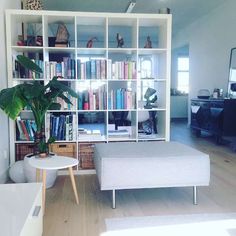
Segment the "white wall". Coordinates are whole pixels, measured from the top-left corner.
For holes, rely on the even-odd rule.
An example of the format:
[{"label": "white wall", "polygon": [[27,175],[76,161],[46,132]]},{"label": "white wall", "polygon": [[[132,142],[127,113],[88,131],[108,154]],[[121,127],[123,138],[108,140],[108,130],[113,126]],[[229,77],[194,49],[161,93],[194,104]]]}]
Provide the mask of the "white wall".
[{"label": "white wall", "polygon": [[199,89],[204,88],[209,89],[212,93],[214,88],[223,88],[226,93],[227,88],[229,64],[230,51],[232,47],[236,47],[236,32],[235,28],[236,16],[235,12],[236,6],[236,0],[228,0],[219,7],[210,12],[209,14],[196,21],[192,24],[177,33],[173,38],[172,44],[174,48],[177,48],[184,45],[189,44],[190,68],[190,98],[196,97]]},{"label": "white wall", "polygon": [[[7,9],[20,9],[20,0],[1,0],[0,9],[0,33],[1,31],[0,38],[0,48],[1,58],[0,69],[1,73],[0,74],[0,90],[6,87],[7,85],[7,80],[6,59],[6,52],[5,29],[5,15],[4,10]],[[9,150],[8,123],[8,119],[4,112],[0,109],[0,183],[4,183],[6,181],[7,177],[7,172],[9,165]],[[14,144],[9,144],[12,145]]]}]

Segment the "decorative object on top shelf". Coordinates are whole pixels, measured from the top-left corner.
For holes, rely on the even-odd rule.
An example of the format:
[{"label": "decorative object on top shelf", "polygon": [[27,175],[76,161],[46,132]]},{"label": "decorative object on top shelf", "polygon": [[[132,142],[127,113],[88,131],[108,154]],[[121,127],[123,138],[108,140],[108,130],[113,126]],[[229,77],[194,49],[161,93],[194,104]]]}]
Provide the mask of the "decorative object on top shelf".
[{"label": "decorative object on top shelf", "polygon": [[124,40],[122,36],[121,37],[120,33],[117,33],[116,40],[117,38],[117,48],[122,48],[124,44]]},{"label": "decorative object on top shelf", "polygon": [[158,13],[161,14],[170,14],[170,8],[164,7],[159,9],[158,8]]},{"label": "decorative object on top shelf", "polygon": [[147,109],[151,109],[156,107],[158,106],[154,103],[157,101],[157,96],[156,94],[153,98],[153,96],[156,92],[156,90],[152,88],[148,88],[145,93],[144,97],[146,100],[146,105],[144,105],[144,108]]},{"label": "decorative object on top shelf", "polygon": [[43,46],[43,37],[38,35],[36,38],[36,46]]},{"label": "decorative object on top shelf", "polygon": [[55,47],[68,47],[69,39],[69,33],[67,29],[65,24],[61,23],[58,26],[56,37],[55,43]]},{"label": "decorative object on top shelf", "polygon": [[147,40],[145,44],[144,48],[152,48],[152,42],[149,35],[148,37],[147,35]]},{"label": "decorative object on top shelf", "polygon": [[42,0],[22,0],[23,5],[23,9],[30,10],[41,10],[43,9],[43,5],[41,1]]},{"label": "decorative object on top shelf", "polygon": [[[35,143],[34,154],[40,154],[40,144],[42,147],[42,142],[45,142],[44,135],[44,129],[45,115],[48,110],[59,110],[61,106],[59,102],[55,102],[55,99],[59,97],[67,103],[73,105],[66,95],[69,95],[77,98],[77,95],[72,89],[58,81],[56,76],[45,85],[36,80],[27,83],[19,84],[11,88],[7,88],[0,91],[0,107],[11,119],[16,120],[22,110],[27,106],[31,109],[35,120],[36,127],[36,131],[34,134]],[[28,69],[38,73],[42,73],[42,69],[27,57],[22,55],[18,55],[17,59],[21,65]]]},{"label": "decorative object on top shelf", "polygon": [[18,35],[17,46],[25,46],[25,41],[24,43],[23,35]]},{"label": "decorative object on top shelf", "polygon": [[92,48],[93,46],[94,41],[98,41],[97,37],[93,37],[89,39],[86,45],[87,48]]}]

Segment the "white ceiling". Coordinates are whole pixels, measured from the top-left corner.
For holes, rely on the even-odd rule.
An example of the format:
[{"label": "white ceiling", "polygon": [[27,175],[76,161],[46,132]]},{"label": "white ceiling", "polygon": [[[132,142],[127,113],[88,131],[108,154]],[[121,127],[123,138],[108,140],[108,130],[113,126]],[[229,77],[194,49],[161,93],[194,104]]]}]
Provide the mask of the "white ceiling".
[{"label": "white ceiling", "polygon": [[[158,13],[158,9],[165,7],[169,7],[173,16],[173,34],[179,30],[195,20],[207,14],[212,10],[221,4],[228,1],[226,0],[136,0],[136,4],[132,12],[135,13]],[[45,10],[53,10],[76,11],[104,12],[125,12],[130,0],[66,0],[42,0]]]}]

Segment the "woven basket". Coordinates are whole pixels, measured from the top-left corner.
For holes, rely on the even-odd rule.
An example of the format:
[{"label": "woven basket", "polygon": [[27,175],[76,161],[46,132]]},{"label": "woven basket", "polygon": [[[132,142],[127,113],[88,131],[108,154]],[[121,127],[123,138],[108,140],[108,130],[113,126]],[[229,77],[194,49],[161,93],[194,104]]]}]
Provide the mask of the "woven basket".
[{"label": "woven basket", "polygon": [[94,154],[94,144],[88,143],[82,143],[84,144],[79,144],[79,153],[80,167],[83,169],[94,169],[93,152]]}]

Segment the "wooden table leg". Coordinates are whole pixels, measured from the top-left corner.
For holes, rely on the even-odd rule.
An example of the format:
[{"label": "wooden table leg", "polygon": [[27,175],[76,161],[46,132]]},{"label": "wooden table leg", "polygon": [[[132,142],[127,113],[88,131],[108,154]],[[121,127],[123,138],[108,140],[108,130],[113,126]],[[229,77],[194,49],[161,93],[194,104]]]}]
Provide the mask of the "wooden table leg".
[{"label": "wooden table leg", "polygon": [[36,168],[36,182],[40,182],[40,169]]},{"label": "wooden table leg", "polygon": [[43,188],[43,196],[41,197],[43,197],[42,201],[43,207],[43,215],[45,213],[45,209],[46,195],[46,170],[43,170],[42,176]]},{"label": "wooden table leg", "polygon": [[72,167],[67,168],[69,169],[69,172],[71,180],[73,190],[75,195],[76,203],[79,204],[79,200],[77,190],[75,181],[73,172]]}]

